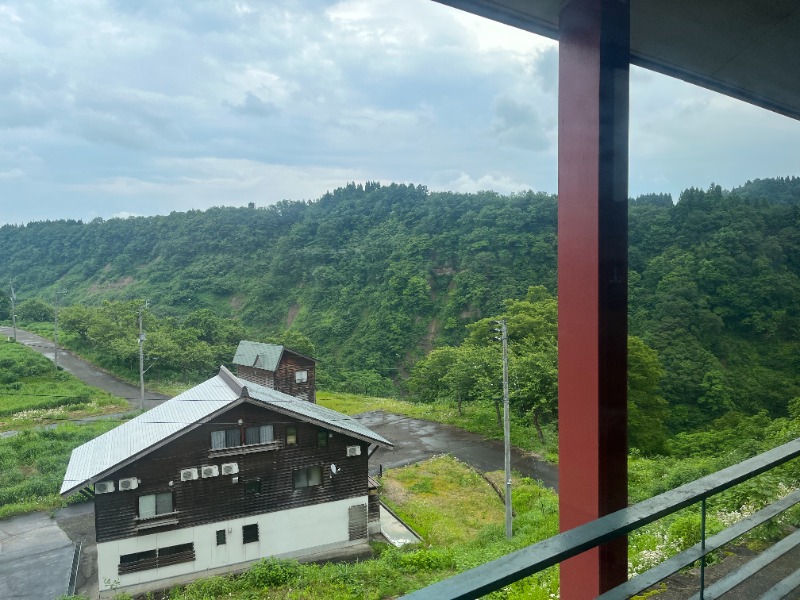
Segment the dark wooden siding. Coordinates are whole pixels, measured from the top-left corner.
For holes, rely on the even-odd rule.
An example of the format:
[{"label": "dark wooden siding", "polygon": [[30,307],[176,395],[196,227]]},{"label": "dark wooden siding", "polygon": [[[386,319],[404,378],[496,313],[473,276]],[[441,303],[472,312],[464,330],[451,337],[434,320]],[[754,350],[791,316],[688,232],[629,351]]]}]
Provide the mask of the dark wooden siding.
[{"label": "dark wooden siding", "polygon": [[[275,389],[296,397],[302,398],[311,402],[316,403],[314,362],[309,359],[285,350],[283,354],[280,362],[275,372]],[[307,370],[307,381],[304,383],[297,383],[295,377],[295,372]]]},{"label": "dark wooden siding", "polygon": [[[236,407],[115,473],[113,478],[117,492],[95,496],[97,542],[102,542],[137,535],[138,496],[173,491],[174,513],[163,527],[152,527],[159,518],[148,520],[142,534],[179,529],[204,523],[367,495],[367,443],[335,433],[328,437],[328,447],[317,448],[319,427],[249,404]],[[243,427],[272,423],[277,444],[270,450],[209,459],[211,431],[236,427],[241,418]],[[180,481],[180,469],[227,463],[238,463],[239,473],[234,476],[226,475],[184,482]],[[294,490],[292,470],[314,466],[322,467],[322,485]],[[118,479],[137,476],[141,481],[137,490],[119,491]],[[286,429],[291,426],[297,428],[298,446],[286,447]],[[261,479],[261,492],[252,494],[246,491],[246,481]],[[346,448],[350,445],[361,445],[361,456],[346,457]],[[340,472],[333,476],[330,464],[336,464]],[[238,483],[233,483],[233,477],[238,477]]]},{"label": "dark wooden siding", "polygon": [[[249,367],[237,364],[237,376],[241,379],[259,384],[311,402],[316,403],[315,388],[315,365],[314,361],[285,349],[275,372],[255,367]],[[297,383],[295,375],[299,371],[307,371],[307,381],[303,383]]]},{"label": "dark wooden siding", "polygon": [[237,365],[237,376],[242,379],[256,383],[270,388],[275,389],[274,380],[274,372],[259,368]]}]

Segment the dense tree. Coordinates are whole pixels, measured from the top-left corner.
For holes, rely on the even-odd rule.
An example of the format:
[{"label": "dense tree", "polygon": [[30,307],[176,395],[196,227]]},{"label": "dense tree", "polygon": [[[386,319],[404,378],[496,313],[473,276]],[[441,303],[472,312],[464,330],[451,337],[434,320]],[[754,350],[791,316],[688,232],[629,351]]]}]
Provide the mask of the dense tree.
[{"label": "dense tree", "polygon": [[[90,221],[52,221],[0,227],[0,270],[31,297],[52,298],[56,289],[68,290],[63,303],[102,308],[102,301],[124,302],[150,297],[161,319],[175,317],[170,327],[192,330],[185,334],[199,343],[190,354],[205,363],[217,362],[236,336],[278,341],[285,332],[303,334],[320,362],[320,382],[327,386],[372,391],[391,389],[428,351],[445,346],[456,348],[473,332],[464,326],[514,310],[503,303],[508,298],[523,299],[530,286],[542,286],[548,294],[556,291],[556,198],[530,192],[516,195],[431,193],[424,186],[367,184],[350,183],[312,202],[283,201],[271,207],[210,209],[160,216]],[[664,372],[658,391],[669,407],[668,425],[672,431],[706,425],[727,411],[786,415],[788,398],[800,396],[800,182],[793,177],[753,181],[729,192],[717,187],[684,190],[677,202],[664,193],[640,196],[629,203],[630,275],[630,332],[656,351]],[[91,344],[95,338],[116,351],[114,361],[135,362],[134,306],[118,324],[80,319],[74,332],[76,343]],[[519,406],[546,420],[548,382],[517,380],[512,391]],[[175,337],[147,325],[154,336],[152,351],[168,352]],[[165,355],[153,366],[153,374],[183,371]],[[528,362],[554,351],[537,345],[523,355]],[[121,335],[118,348],[107,342],[112,335]],[[512,373],[522,358],[512,354]],[[525,367],[520,373],[548,371]],[[199,342],[212,347],[210,356]]]},{"label": "dense tree", "polygon": [[16,311],[19,320],[29,322],[49,322],[54,320],[54,310],[53,306],[48,304],[39,298],[31,298],[21,302],[16,305]]}]

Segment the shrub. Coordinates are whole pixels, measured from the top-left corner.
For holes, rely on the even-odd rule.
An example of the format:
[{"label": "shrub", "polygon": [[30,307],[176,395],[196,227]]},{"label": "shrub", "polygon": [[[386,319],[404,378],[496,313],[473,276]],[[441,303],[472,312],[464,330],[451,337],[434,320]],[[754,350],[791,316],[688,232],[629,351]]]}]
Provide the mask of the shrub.
[{"label": "shrub", "polygon": [[257,587],[277,587],[287,585],[297,580],[301,573],[301,566],[297,561],[268,558],[260,561],[251,567],[242,577],[248,586]]}]

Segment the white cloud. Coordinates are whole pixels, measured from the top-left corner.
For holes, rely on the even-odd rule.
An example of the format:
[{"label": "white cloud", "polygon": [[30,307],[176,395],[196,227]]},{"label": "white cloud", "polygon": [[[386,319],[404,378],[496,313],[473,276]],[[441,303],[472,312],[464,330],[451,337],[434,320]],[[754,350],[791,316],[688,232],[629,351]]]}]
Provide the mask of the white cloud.
[{"label": "white cloud", "polygon": [[[310,199],[355,179],[426,184],[430,189],[518,191],[528,189],[556,192],[558,57],[553,41],[482,19],[429,0],[290,0],[180,3],[91,1],[79,3],[43,2],[0,5],[0,197],[16,199],[0,217],[17,222],[30,219],[160,213],[223,204],[266,204],[281,199]],[[631,194],[664,191],[675,193],[691,185],[706,187],[712,180],[728,187],[759,176],[798,174],[800,124],[640,69],[631,70]]]},{"label": "white cloud", "polygon": [[17,179],[25,177],[25,172],[18,168],[14,168],[6,171],[0,171],[0,181],[10,180]]},{"label": "white cloud", "polygon": [[503,194],[510,194],[528,190],[534,187],[527,184],[511,180],[508,176],[493,174],[484,174],[476,179],[469,175],[462,172],[459,176],[445,183],[443,187],[439,188],[442,191],[452,191],[466,193],[491,190]]}]

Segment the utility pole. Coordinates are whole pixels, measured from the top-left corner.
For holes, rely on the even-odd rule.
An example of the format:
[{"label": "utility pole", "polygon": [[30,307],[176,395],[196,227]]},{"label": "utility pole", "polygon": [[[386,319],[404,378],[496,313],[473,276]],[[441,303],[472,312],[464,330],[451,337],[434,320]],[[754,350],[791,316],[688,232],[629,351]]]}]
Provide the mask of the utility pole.
[{"label": "utility pole", "polygon": [[500,340],[502,344],[503,382],[504,426],[504,455],[505,477],[505,522],[506,538],[511,539],[513,535],[512,526],[511,463],[510,440],[510,415],[509,396],[508,373],[508,334],[506,320],[495,321],[501,326],[499,330],[501,334]]},{"label": "utility pole", "polygon": [[505,500],[506,534],[507,539],[511,539],[513,534],[512,529],[512,507],[511,484],[511,466],[510,443],[510,416],[509,397],[508,374],[508,337],[506,321],[502,319],[501,328],[503,355],[503,383],[504,405],[504,456],[506,487],[505,488]]},{"label": "utility pole", "polygon": [[56,371],[58,368],[58,317],[59,299],[59,295],[65,293],[65,292],[56,289],[55,295],[54,318],[54,364]]},{"label": "utility pole", "polygon": [[13,335],[13,339],[16,344],[17,340],[16,323],[15,304],[16,298],[15,291],[13,285],[11,287],[11,295],[10,297],[11,301],[12,319]]},{"label": "utility pole", "polygon": [[[140,307],[138,314],[139,335],[138,339],[139,351],[139,372],[140,394],[140,403],[139,407],[143,412],[144,408],[144,376],[143,353],[143,347],[146,337],[143,328],[143,309]],[[148,305],[148,301],[145,301],[145,309]]]}]

